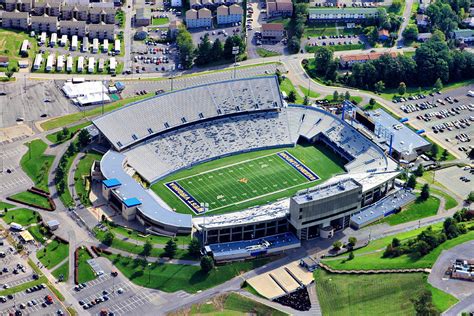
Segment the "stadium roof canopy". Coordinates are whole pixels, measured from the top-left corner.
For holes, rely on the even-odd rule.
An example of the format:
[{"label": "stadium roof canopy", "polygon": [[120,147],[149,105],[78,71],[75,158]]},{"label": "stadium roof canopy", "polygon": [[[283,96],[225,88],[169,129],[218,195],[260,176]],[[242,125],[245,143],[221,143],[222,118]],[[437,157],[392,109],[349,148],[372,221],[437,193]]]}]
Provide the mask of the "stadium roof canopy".
[{"label": "stadium roof canopy", "polygon": [[252,111],[265,110],[282,107],[283,103],[279,90],[278,82],[276,76],[269,76],[227,81],[203,85],[166,93],[136,102],[93,120],[93,122],[117,150],[121,150],[144,139],[161,132],[190,123],[223,115]]},{"label": "stadium roof canopy", "polygon": [[136,206],[141,213],[152,220],[159,222],[164,225],[192,228],[192,219],[191,215],[176,213],[160,203],[157,198],[154,197],[152,192],[144,188],[123,169],[124,161],[126,157],[122,154],[110,149],[103,157],[101,161],[101,170],[105,177],[109,179],[104,181],[105,186],[107,181],[113,180],[112,184],[120,183],[120,186],[115,186],[114,191],[122,200],[127,207]]}]

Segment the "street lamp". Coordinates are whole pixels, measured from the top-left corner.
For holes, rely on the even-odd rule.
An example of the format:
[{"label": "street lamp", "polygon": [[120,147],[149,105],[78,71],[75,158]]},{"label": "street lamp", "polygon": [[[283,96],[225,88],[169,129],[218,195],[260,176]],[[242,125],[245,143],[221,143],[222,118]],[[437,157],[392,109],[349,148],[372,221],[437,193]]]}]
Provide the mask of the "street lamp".
[{"label": "street lamp", "polygon": [[148,283],[150,283],[151,275],[151,267],[152,263],[148,263],[147,266],[149,271],[148,276],[149,276],[148,281]]},{"label": "street lamp", "polygon": [[234,56],[234,74],[233,76],[235,80],[236,78],[236,59],[240,49],[239,46],[233,46],[232,49],[232,53]]}]

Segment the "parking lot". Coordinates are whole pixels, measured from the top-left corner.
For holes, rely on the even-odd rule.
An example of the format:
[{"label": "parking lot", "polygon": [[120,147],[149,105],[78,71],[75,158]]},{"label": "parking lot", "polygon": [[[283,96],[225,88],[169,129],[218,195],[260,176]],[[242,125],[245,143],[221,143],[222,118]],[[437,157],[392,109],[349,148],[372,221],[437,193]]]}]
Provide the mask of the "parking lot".
[{"label": "parking lot", "polygon": [[[65,310],[49,289],[46,287],[28,294],[24,291],[18,292],[9,297],[12,298],[5,297],[6,301],[4,302],[0,302],[0,314],[6,315],[19,309],[23,314],[38,315],[62,315],[66,314]],[[51,301],[47,301],[48,295]]]},{"label": "parking lot", "polygon": [[201,41],[205,34],[208,34],[209,40],[213,43],[218,37],[222,44],[224,44],[227,37],[234,35],[240,35],[241,29],[241,22],[232,26],[215,28],[211,29],[189,29],[193,39],[193,43],[197,46]]},{"label": "parking lot", "polygon": [[131,282],[119,274],[115,277],[111,275],[110,263],[104,258],[98,258],[97,260],[105,274],[95,279],[86,283],[84,288],[77,290],[73,288],[70,289],[71,294],[78,300],[83,309],[79,314],[89,313],[93,315],[98,315],[101,310],[105,310],[109,313],[116,315],[148,315],[152,312],[154,304],[159,303],[160,299],[157,292],[152,290],[138,288],[131,284]]},{"label": "parking lot", "polygon": [[459,153],[461,157],[465,157],[473,144],[474,130],[474,98],[468,96],[466,91],[474,89],[473,85],[453,90],[441,94],[435,93],[428,94],[420,97],[416,96],[412,96],[408,98],[404,98],[393,104],[405,113],[404,114],[409,120],[414,121],[419,125],[423,126],[427,134],[435,135],[438,140],[443,143],[443,147]]},{"label": "parking lot", "polygon": [[164,72],[173,71],[176,67],[175,63],[177,50],[175,45],[170,45],[158,43],[152,40],[145,42],[139,42],[135,41],[133,45],[132,60],[132,64],[133,72],[137,74],[142,73]]},{"label": "parking lot", "polygon": [[346,45],[350,45],[363,44],[365,40],[363,35],[338,34],[340,35],[336,35],[324,36],[326,35],[315,37],[308,37],[307,40],[306,45],[311,46],[331,46]]},{"label": "parking lot", "polygon": [[[159,90],[170,91],[172,85],[174,90],[183,89],[189,87],[217,82],[232,79],[234,76],[234,70],[230,68],[226,71],[203,74],[198,76],[182,77],[171,79],[154,81],[152,80],[148,81],[144,80],[136,81],[129,81],[122,93],[123,98],[124,97],[135,95],[140,91],[144,90],[149,93],[158,91]],[[287,71],[283,70],[283,66],[279,66],[275,63],[240,69],[237,68],[235,72],[236,78],[245,78],[259,76],[267,74],[269,75],[274,74],[277,68],[280,68],[283,73]]]},{"label": "parking lot", "polygon": [[2,113],[2,120],[0,120],[0,128],[16,125],[20,120],[28,122],[47,119],[49,117],[68,114],[77,111],[75,107],[65,98],[59,88],[59,82],[51,80],[52,81],[24,80],[20,78],[17,81],[0,85],[0,91],[6,95],[0,95],[0,113]]},{"label": "parking lot", "polygon": [[452,279],[447,275],[445,273],[456,259],[474,259],[474,241],[470,241],[453,248],[443,251],[432,268],[428,279],[431,284],[440,289],[454,296],[459,299],[463,299],[474,293],[474,282],[462,280]]},{"label": "parking lot", "polygon": [[461,198],[466,198],[468,194],[472,191],[474,180],[474,173],[471,173],[467,168],[462,168],[455,166],[443,169],[442,169],[435,172],[435,180],[439,182],[446,187],[456,194]]}]

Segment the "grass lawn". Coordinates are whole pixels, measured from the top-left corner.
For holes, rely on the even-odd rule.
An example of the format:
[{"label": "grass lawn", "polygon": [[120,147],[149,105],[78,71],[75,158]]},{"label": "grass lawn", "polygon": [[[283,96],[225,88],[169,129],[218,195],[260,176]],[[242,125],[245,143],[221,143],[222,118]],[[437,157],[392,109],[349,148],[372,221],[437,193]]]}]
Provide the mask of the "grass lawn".
[{"label": "grass lawn", "polygon": [[287,97],[288,95],[289,97],[290,91],[294,91],[296,95],[296,100],[292,103],[299,104],[303,104],[304,100],[304,96],[301,96],[295,88],[292,82],[287,78],[286,78],[281,82],[280,87],[281,91],[286,93]]},{"label": "grass lawn", "polygon": [[309,89],[300,85],[299,87],[302,92],[303,92],[304,96],[309,96],[311,98],[316,98],[320,97],[320,94],[312,90],[307,90]]},{"label": "grass lawn", "polygon": [[162,18],[152,18],[152,25],[156,26],[160,25],[164,25],[169,23],[169,19],[166,17]]},{"label": "grass lawn", "polygon": [[13,222],[17,223],[23,226],[26,226],[34,223],[38,223],[38,213],[32,210],[24,208],[20,208],[18,209],[10,210],[6,213],[4,214],[3,218],[6,223],[9,224]]},{"label": "grass lawn", "polygon": [[46,247],[37,252],[37,258],[46,268],[50,269],[54,267],[69,256],[69,244],[56,240],[52,240]]},{"label": "grass lawn", "polygon": [[69,262],[67,261],[51,272],[51,273],[58,281],[60,277],[62,274],[63,278],[63,282],[65,282],[68,280],[69,276]]},{"label": "grass lawn", "polygon": [[[424,94],[428,94],[432,92],[433,91],[433,87],[419,87],[422,88],[416,87],[407,87],[407,92],[402,96],[406,97],[412,95],[421,93]],[[474,83],[474,79],[469,79],[471,80],[460,81],[458,82],[445,84],[443,89],[441,90],[444,91],[454,89],[469,85]],[[380,96],[387,100],[391,100],[395,97],[399,95],[396,87],[391,89],[385,89],[385,91],[384,92],[380,94]]]},{"label": "grass lawn", "polygon": [[[447,241],[442,244],[425,256],[420,258],[414,258],[408,255],[404,255],[394,258],[382,258],[383,251],[389,242],[395,237],[399,238],[399,235],[394,235],[383,239],[386,241],[384,245],[378,244],[382,246],[378,252],[368,253],[363,253],[370,251],[367,247],[358,250],[354,252],[355,258],[349,261],[345,261],[345,259],[339,258],[326,259],[322,261],[333,269],[349,270],[354,269],[360,270],[381,269],[421,268],[431,268],[442,250],[446,250],[463,243],[474,239],[474,231],[469,231],[469,232],[456,238]],[[432,225],[435,227],[442,227],[439,225]],[[427,228],[423,228],[420,231]]]},{"label": "grass lawn", "polygon": [[422,201],[418,199],[411,203],[407,206],[403,208],[401,212],[386,217],[383,221],[391,225],[396,225],[420,219],[431,216],[436,215],[440,204],[440,200],[434,196],[430,196],[426,201]]},{"label": "grass lawn", "polygon": [[361,108],[364,110],[368,110],[367,111],[379,109],[384,109],[384,108],[380,103],[376,102],[374,105],[368,104],[367,104]]},{"label": "grass lawn", "polygon": [[287,314],[236,293],[227,294],[219,295],[203,303],[192,305],[190,313],[192,315],[244,315],[250,314],[252,315],[271,316],[282,316]]},{"label": "grass lawn", "polygon": [[36,226],[31,226],[28,230],[35,240],[41,243],[43,243],[48,239],[52,236],[51,235],[48,230],[48,229],[41,225],[34,225]]},{"label": "grass lawn", "polygon": [[54,133],[49,134],[45,137],[54,144],[59,144],[71,139],[77,131],[91,124],[91,122],[84,122],[67,128],[69,132],[69,137],[59,140],[58,137],[59,134],[62,134],[62,130],[59,131]]},{"label": "grass lawn", "polygon": [[257,259],[245,262],[236,262],[217,267],[208,274],[203,273],[199,266],[195,266],[174,264],[161,264],[153,263],[150,267],[145,260],[135,260],[124,257],[118,257],[115,255],[107,255],[106,257],[111,260],[116,267],[128,278],[137,285],[160,290],[167,292],[175,292],[181,290],[192,293],[214,287],[227,281],[243,273],[264,265],[269,262],[269,259]]},{"label": "grass lawn", "polygon": [[[123,240],[118,237],[115,237],[110,247],[128,252],[134,254],[141,255],[143,252],[143,245],[139,245]],[[175,259],[197,260],[195,258],[189,255],[187,249],[177,249]],[[153,248],[149,256],[152,257],[164,257],[164,247],[162,248]],[[98,240],[103,241],[106,233],[99,230],[95,228],[96,237]]]},{"label": "grass lawn", "polygon": [[303,35],[305,37],[317,37],[321,36],[342,35],[357,35],[361,33],[361,28],[345,28],[343,24],[336,28],[337,24],[335,23],[327,23],[325,24],[321,23],[316,24],[310,24],[305,27]]},{"label": "grass lawn", "polygon": [[34,280],[29,282],[23,283],[17,286],[7,289],[0,291],[0,296],[4,296],[24,291],[28,288],[44,283],[48,283],[48,279],[44,276],[41,276],[38,280]]},{"label": "grass lawn", "polygon": [[81,158],[77,165],[77,168],[74,174],[75,184],[75,189],[77,194],[80,198],[83,205],[88,206],[92,205],[89,199],[90,185],[90,172],[93,162],[101,159],[102,156],[103,155],[95,152],[90,152]]},{"label": "grass lawn", "polygon": [[92,256],[83,248],[82,248],[77,252],[79,253],[78,272],[78,282],[80,283],[84,283],[95,279],[96,277],[95,273],[91,267],[87,262],[87,260],[92,259]]},{"label": "grass lawn", "polygon": [[115,15],[115,19],[117,23],[118,23],[120,28],[123,28],[125,23],[125,13],[121,10],[117,10]]},{"label": "grass lawn", "polygon": [[37,206],[43,207],[46,208],[50,208],[51,206],[48,199],[38,194],[33,193],[28,191],[23,191],[25,192],[18,193],[10,197],[17,200]]},{"label": "grass lawn", "polygon": [[[148,239],[151,243],[158,244],[165,244],[171,238],[166,236],[151,235],[145,236],[138,232],[134,230],[128,229],[122,226],[112,226],[106,224],[112,233],[117,233],[124,236],[128,237],[128,238],[144,242]],[[189,244],[191,240],[191,235],[179,235],[175,237],[177,245]]]},{"label": "grass lawn", "polygon": [[[29,34],[18,30],[12,30],[0,29],[0,55],[3,56],[9,57],[10,61],[8,69],[11,69],[18,66],[17,61],[21,59],[27,59],[31,60],[31,57],[33,57],[37,48],[37,43],[35,39],[29,36]],[[20,55],[20,50],[22,43],[26,39],[30,42],[29,57],[23,58]],[[0,73],[6,70],[5,68],[0,68]]]},{"label": "grass lawn", "polygon": [[272,57],[281,55],[280,53],[263,48],[257,48],[257,50],[256,51],[259,56],[264,58],[267,57]]},{"label": "grass lawn", "polygon": [[27,143],[28,149],[27,153],[21,158],[20,164],[23,170],[30,177],[34,183],[37,188],[48,191],[48,173],[52,163],[54,159],[54,156],[48,155],[44,155],[45,150],[48,148],[48,145],[41,140],[37,139]]},{"label": "grass lawn", "polygon": [[[93,109],[70,114],[63,116],[51,119],[45,122],[41,123],[41,128],[44,130],[49,130],[73,124],[81,120],[85,117],[91,118],[96,116],[101,115],[101,107],[97,107]],[[118,108],[122,106],[136,101],[141,100],[154,95],[154,93],[149,93],[145,95],[136,96],[110,103],[106,104],[104,107],[104,112],[109,112]]]},{"label": "grass lawn", "polygon": [[0,201],[0,210],[3,211],[3,210],[13,208],[17,206],[10,204],[6,202]]},{"label": "grass lawn", "polygon": [[[414,306],[410,299],[416,298],[424,289],[432,290],[432,287],[428,285],[426,275],[422,273],[400,274],[368,275],[343,275],[331,274],[319,269],[314,274],[315,278],[316,290],[321,306],[322,314],[328,315],[415,315]],[[436,307],[442,312],[457,302],[456,298],[444,292],[436,290],[433,296],[433,300]]]},{"label": "grass lawn", "polygon": [[430,187],[430,192],[433,194],[438,195],[444,198],[445,200],[445,209],[448,210],[449,210],[457,206],[458,204],[458,203],[450,194],[440,190]]},{"label": "grass lawn", "polygon": [[[78,152],[74,154],[66,157],[66,163],[65,172],[63,176],[63,180],[66,185],[64,191],[58,195],[61,201],[62,201],[65,206],[70,206],[74,205],[74,202],[69,189],[69,186],[67,185],[68,181],[68,177],[69,171],[76,156],[77,156]],[[78,142],[77,138],[72,141],[78,146]],[[58,188],[58,184],[56,184],[57,186]],[[58,192],[60,192],[59,189]]]},{"label": "grass lawn", "polygon": [[[236,155],[205,163],[196,166],[176,173],[154,184],[151,189],[161,197],[164,201],[178,212],[194,214],[165,184],[173,181],[177,182],[200,202],[205,201],[209,203],[210,210],[215,214],[235,211],[257,205],[265,204],[280,198],[291,196],[299,190],[313,186],[322,182],[337,174],[343,173],[343,163],[342,159],[326,148],[320,145],[314,146],[310,144],[302,144],[292,148],[264,150]],[[275,153],[286,151],[297,159],[309,169],[313,171],[321,179],[314,181],[309,181]],[[194,185],[201,182],[199,186]]]}]

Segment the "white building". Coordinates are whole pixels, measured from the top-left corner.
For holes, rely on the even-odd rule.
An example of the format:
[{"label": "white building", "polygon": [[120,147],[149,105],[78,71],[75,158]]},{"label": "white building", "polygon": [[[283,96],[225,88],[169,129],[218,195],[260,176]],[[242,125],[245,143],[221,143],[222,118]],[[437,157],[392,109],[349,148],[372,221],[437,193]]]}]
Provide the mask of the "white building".
[{"label": "white building", "polygon": [[97,104],[110,102],[110,98],[107,93],[108,90],[101,81],[90,81],[86,82],[75,83],[71,82],[66,82],[62,88],[62,90],[68,98],[72,99],[74,103],[81,105],[81,106],[93,104]]},{"label": "white building", "polygon": [[83,37],[82,42],[82,52],[88,52],[89,50],[89,41],[88,37]]},{"label": "white building", "polygon": [[76,51],[78,47],[78,39],[77,35],[73,35],[72,38],[71,45],[71,49],[72,51]]},{"label": "white building", "polygon": [[53,69],[54,59],[55,61],[55,56],[52,54],[50,54],[47,58],[46,66],[45,70],[47,71],[51,71]]},{"label": "white building", "polygon": [[56,46],[57,42],[57,33],[52,33],[50,39],[49,45],[52,47]]},{"label": "white building", "polygon": [[79,56],[78,59],[77,66],[77,70],[78,72],[82,72],[84,68],[84,58],[83,56]]},{"label": "white building", "polygon": [[111,73],[115,73],[116,71],[117,64],[116,59],[115,57],[111,57],[109,63],[109,72]]},{"label": "white building", "polygon": [[103,53],[107,53],[109,48],[109,43],[108,39],[104,39],[103,41],[103,45],[102,49]]},{"label": "white building", "polygon": [[102,58],[100,58],[98,64],[98,70],[99,72],[103,72],[105,64],[105,60]]},{"label": "white building", "polygon": [[121,43],[119,39],[116,39],[114,45],[114,49],[115,53],[120,53],[121,49]]},{"label": "white building", "polygon": [[60,42],[60,45],[64,47],[67,45],[67,39],[68,41],[67,35],[62,35]]},{"label": "white building", "polygon": [[63,71],[64,67],[64,56],[62,55],[58,55],[57,57],[56,68],[58,72]]},{"label": "white building", "polygon": [[27,53],[29,46],[29,41],[27,40],[23,40],[20,50],[21,55],[22,54]]},{"label": "white building", "polygon": [[217,24],[221,25],[224,24],[230,24],[240,22],[242,21],[243,11],[243,10],[238,4],[234,4],[229,7],[223,5],[217,8],[217,16],[216,14],[217,20]]},{"label": "white building", "polygon": [[66,62],[66,71],[68,72],[72,71],[73,65],[73,60],[72,56],[68,56]]},{"label": "white building", "polygon": [[94,38],[93,40],[92,49],[92,53],[98,53],[99,49],[99,42],[98,38]]},{"label": "white building", "polygon": [[88,71],[89,73],[93,73],[95,69],[95,59],[94,57],[90,57],[88,60]]},{"label": "white building", "polygon": [[37,54],[35,57],[34,63],[33,66],[33,70],[38,70],[41,66],[41,64],[43,60],[43,58],[41,54]]},{"label": "white building", "polygon": [[186,11],[186,24],[188,28],[194,28],[211,27],[212,25],[212,13],[209,9],[205,8],[202,8],[198,10],[192,9]]},{"label": "white building", "polygon": [[46,32],[42,32],[40,36],[40,40],[39,43],[40,45],[44,45],[46,42]]}]

